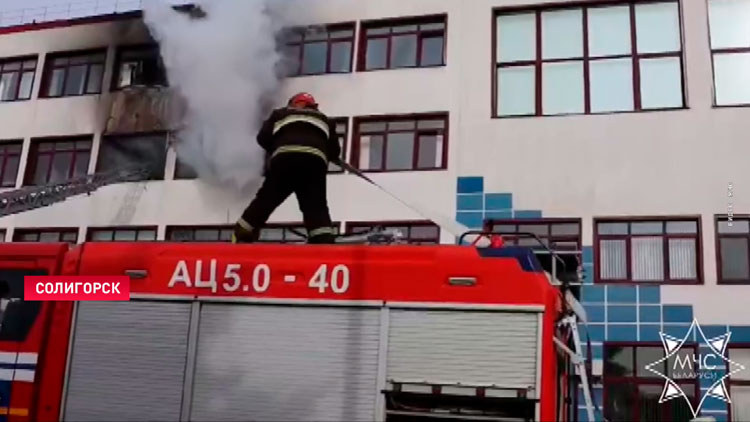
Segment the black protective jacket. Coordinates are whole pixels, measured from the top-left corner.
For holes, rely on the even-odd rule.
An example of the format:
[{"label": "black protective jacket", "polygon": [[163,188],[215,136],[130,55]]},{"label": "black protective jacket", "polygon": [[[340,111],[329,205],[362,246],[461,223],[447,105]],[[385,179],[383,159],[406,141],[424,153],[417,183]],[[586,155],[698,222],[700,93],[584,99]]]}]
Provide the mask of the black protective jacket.
[{"label": "black protective jacket", "polygon": [[257,143],[267,152],[267,166],[272,159],[280,154],[289,152],[308,153],[319,157],[326,162],[336,162],[340,159],[341,149],[336,131],[335,124],[324,114],[316,110],[284,107],[273,111],[262,127],[257,136]]}]

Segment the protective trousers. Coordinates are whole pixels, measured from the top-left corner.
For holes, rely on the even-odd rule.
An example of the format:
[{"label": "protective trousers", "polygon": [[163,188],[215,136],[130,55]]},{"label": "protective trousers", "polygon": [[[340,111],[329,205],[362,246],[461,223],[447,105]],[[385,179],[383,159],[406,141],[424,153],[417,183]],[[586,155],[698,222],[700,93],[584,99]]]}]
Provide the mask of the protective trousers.
[{"label": "protective trousers", "polygon": [[260,231],[276,208],[282,204],[292,193],[296,195],[308,234],[308,243],[335,243],[330,215],[327,203],[327,178],[328,168],[325,161],[313,154],[291,152],[277,155],[271,162],[263,184],[235,227],[234,241],[238,243],[251,243],[258,240]]}]

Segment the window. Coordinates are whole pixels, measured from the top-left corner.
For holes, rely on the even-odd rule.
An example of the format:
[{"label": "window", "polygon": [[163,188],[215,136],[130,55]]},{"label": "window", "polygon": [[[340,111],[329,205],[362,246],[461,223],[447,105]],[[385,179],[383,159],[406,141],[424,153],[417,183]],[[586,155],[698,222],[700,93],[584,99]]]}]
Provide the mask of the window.
[{"label": "window", "polygon": [[440,227],[432,223],[420,221],[421,222],[378,222],[356,223],[347,223],[346,232],[347,235],[355,235],[369,232],[378,227],[388,230],[396,230],[400,232],[402,236],[401,240],[414,245],[427,245],[440,243]]},{"label": "window", "polygon": [[[204,227],[169,227],[167,230],[167,240],[175,242],[230,242],[233,231],[233,226],[206,226]],[[306,235],[306,230],[303,224],[300,223],[296,224],[268,224],[262,228],[258,243],[305,243],[306,239],[302,235]],[[334,223],[334,230],[335,234],[339,234],[339,223]]]},{"label": "window", "polygon": [[733,217],[731,222],[725,217],[716,217],[716,223],[718,282],[719,284],[750,284],[750,217]]},{"label": "window", "polygon": [[680,108],[684,107],[682,47],[678,1],[650,2],[620,3],[609,6],[590,6],[503,12],[496,16],[494,58],[496,65],[494,80],[495,89],[494,112],[495,116],[509,116],[587,114]]},{"label": "window", "polygon": [[[635,422],[660,420],[679,421],[690,421],[693,417],[691,409],[682,399],[670,400],[663,403],[659,402],[663,391],[664,379],[648,370],[645,366],[664,358],[664,347],[660,344],[641,343],[637,345],[605,344],[603,360],[604,416],[609,421],[631,421]],[[669,376],[675,381],[690,399],[694,407],[697,406],[698,379],[693,372],[681,371],[675,360],[692,359],[696,350],[694,346],[684,345],[676,355],[662,363],[663,367],[654,369]]]},{"label": "window", "polygon": [[148,45],[146,46],[123,47],[118,52],[115,66],[113,84],[113,90],[120,89],[131,86],[167,86],[167,74],[161,59],[159,45]]},{"label": "window", "polygon": [[682,218],[669,220],[651,219],[641,219],[637,221],[617,220],[595,220],[595,241],[598,267],[597,278],[598,282],[649,282],[672,283],[701,283],[700,252],[700,224],[698,218]]},{"label": "window", "polygon": [[[581,223],[580,219],[561,220],[553,219],[543,219],[541,220],[489,220],[487,223],[487,228],[492,231],[497,231],[505,233],[514,233],[518,232],[534,234],[548,247],[554,250],[582,250],[581,233]],[[504,243],[510,245],[528,246],[530,247],[539,246],[539,242],[536,239],[528,237],[520,237],[509,235],[503,235]]]},{"label": "window", "polygon": [[77,243],[78,235],[78,228],[57,228],[55,229],[17,229],[14,233],[14,242],[31,242],[54,243],[64,242],[76,244]]},{"label": "window", "polygon": [[354,38],[354,24],[342,24],[318,27],[294,28],[288,30],[284,37],[286,58],[290,61],[288,71],[289,76],[314,75],[340,73],[351,73]]},{"label": "window", "polygon": [[63,53],[49,54],[46,60],[46,64],[42,97],[59,97],[76,96],[101,93],[106,56],[106,49],[90,52]]},{"label": "window", "polygon": [[[746,369],[732,374],[729,378],[728,392],[732,403],[728,405],[729,415],[731,421],[746,421],[750,420],[750,372]],[[746,344],[744,347],[736,346],[730,344],[727,351],[727,355],[733,362],[741,364],[746,368],[750,368],[750,349]]]},{"label": "window", "polygon": [[175,170],[174,179],[177,180],[188,180],[197,179],[198,175],[196,171],[188,164],[178,158],[177,158],[175,166]]},{"label": "window", "polygon": [[194,227],[184,227],[175,226],[167,228],[167,240],[173,242],[230,242],[233,231],[233,226],[216,226]]},{"label": "window", "polygon": [[0,274],[0,321],[0,341],[9,342],[22,342],[26,340],[39,316],[43,303],[39,301],[24,301],[24,276],[47,276],[48,271],[40,269],[1,269]]},{"label": "window", "polygon": [[19,167],[20,157],[22,149],[22,141],[9,141],[7,142],[0,142],[0,187],[7,188],[15,187]]},{"label": "window", "polygon": [[147,241],[155,241],[157,238],[157,229],[153,227],[149,228],[93,228],[88,230],[88,240],[94,242],[124,242]]},{"label": "window", "polygon": [[87,174],[92,146],[92,140],[84,138],[71,138],[60,140],[49,141],[41,140],[32,142],[24,182],[28,185],[40,185],[64,182]]},{"label": "window", "polygon": [[708,0],[709,10],[710,40],[712,53],[714,77],[715,105],[722,106],[745,105],[750,104],[750,82],[747,77],[750,72],[750,18],[750,0]]},{"label": "window", "polygon": [[440,66],[445,65],[445,45],[447,16],[442,16],[400,20],[396,22],[392,21],[387,22],[381,21],[363,23],[363,33],[359,56],[358,70],[373,70]]},{"label": "window", "polygon": [[[348,118],[332,118],[331,120],[334,122],[339,143],[341,147],[341,157],[342,161],[346,159],[346,150],[348,135]],[[344,170],[339,166],[335,164],[329,162],[329,172],[334,173],[340,173]]]},{"label": "window", "polygon": [[19,100],[27,100],[31,98],[32,90],[36,72],[37,62],[37,57],[31,57],[29,58],[20,58],[4,59],[0,60],[0,102],[14,101]]},{"label": "window", "polygon": [[351,161],[354,166],[364,171],[392,171],[445,169],[447,164],[447,134],[448,118],[447,114],[429,116],[405,116],[361,118],[355,120],[355,139]]},{"label": "window", "polygon": [[97,172],[120,169],[144,167],[151,169],[151,174],[148,180],[164,180],[167,149],[167,139],[166,134],[150,134],[143,135],[114,136],[103,138],[100,148],[97,165]]}]

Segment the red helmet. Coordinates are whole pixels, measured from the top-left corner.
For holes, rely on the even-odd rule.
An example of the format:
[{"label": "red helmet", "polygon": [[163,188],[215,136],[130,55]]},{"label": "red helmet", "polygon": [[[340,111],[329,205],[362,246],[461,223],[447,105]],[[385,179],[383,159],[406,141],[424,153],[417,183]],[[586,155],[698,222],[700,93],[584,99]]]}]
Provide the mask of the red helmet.
[{"label": "red helmet", "polygon": [[318,105],[314,97],[310,93],[302,92],[304,93],[299,93],[290,98],[288,105],[291,106],[296,106],[306,108],[312,108],[317,109]]}]

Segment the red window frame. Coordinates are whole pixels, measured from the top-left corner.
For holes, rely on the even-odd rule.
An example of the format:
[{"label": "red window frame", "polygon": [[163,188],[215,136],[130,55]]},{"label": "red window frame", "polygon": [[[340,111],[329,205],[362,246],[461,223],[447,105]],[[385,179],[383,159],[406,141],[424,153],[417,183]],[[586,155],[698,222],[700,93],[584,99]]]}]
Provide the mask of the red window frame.
[{"label": "red window frame", "polygon": [[[370,221],[366,222],[346,222],[345,235],[355,235],[367,232],[377,227],[401,229],[406,229],[406,233],[401,232],[405,235],[402,240],[414,245],[423,245],[440,244],[441,230],[438,225],[430,221]],[[415,228],[425,228],[427,227],[436,229],[436,235],[430,238],[424,237],[414,237],[412,231]]]},{"label": "red window frame", "polygon": [[[711,24],[710,19],[706,18],[709,26],[709,42],[711,51],[712,81],[714,89],[713,92],[713,106],[718,108],[733,107],[745,107],[750,106],[750,100],[743,103],[731,104],[719,104],[716,95],[716,82],[715,61],[716,55],[728,55],[750,53],[750,45],[740,47],[726,48],[714,48],[710,30]],[[711,6],[710,7],[711,0],[708,0],[707,5],[709,11]]]},{"label": "red window frame", "polygon": [[[492,32],[492,96],[492,118],[504,118],[553,116],[561,114],[543,114],[542,69],[544,63],[583,62],[584,112],[569,113],[575,115],[628,113],[687,109],[684,53],[685,43],[683,32],[682,6],[680,0],[637,0],[621,1],[605,0],[593,2],[558,3],[534,7],[501,7],[493,9]],[[633,110],[591,112],[590,62],[601,60],[623,59],[632,58],[633,86]],[[638,53],[637,48],[636,16],[635,5],[649,3],[677,3],[680,33],[680,51],[652,53]],[[588,10],[610,6],[626,6],[630,6],[631,53],[627,54],[591,57],[589,51]],[[680,59],[680,69],[682,92],[682,106],[666,108],[642,108],[639,64],[641,59],[667,58],[676,57]],[[582,56],[557,59],[543,59],[542,54],[542,13],[548,11],[582,9],[583,21]],[[497,18],[502,15],[533,13],[536,15],[536,60],[518,61],[499,64],[497,54],[497,39],[498,35]],[[535,66],[535,110],[534,114],[499,116],[498,76],[499,69],[520,66]]]},{"label": "red window frame", "polygon": [[[11,188],[15,187],[20,166],[20,162],[23,145],[23,141],[19,140],[20,141],[0,141],[0,187],[5,188]],[[13,182],[11,183],[5,181],[6,177],[6,172],[13,171]],[[15,170],[9,170],[13,167],[8,161],[15,159]]]},{"label": "red window frame", "polygon": [[[117,242],[121,241],[126,242],[156,241],[158,236],[158,229],[154,226],[140,226],[136,227],[91,227],[87,229],[86,237],[89,242]],[[117,240],[117,234],[124,232],[135,232],[135,240]],[[94,239],[96,234],[103,234],[109,232],[110,236],[109,240]],[[142,239],[141,237],[147,235],[148,232],[153,232],[153,238]]]},{"label": "red window frame", "polygon": [[[658,386],[660,390],[664,385],[664,379],[654,374],[648,377],[638,376],[637,355],[639,348],[660,348],[663,352],[663,344],[655,342],[605,342],[603,345],[603,358],[606,369],[607,352],[608,348],[633,348],[632,355],[633,375],[619,376],[608,375],[606,370],[603,371],[602,379],[603,395],[602,411],[605,412],[605,417],[610,420],[613,418],[608,414],[608,387],[612,385],[631,385],[637,388],[642,385],[647,385]],[[693,380],[678,380],[676,384],[683,385],[690,385],[694,386],[696,399],[692,406],[696,406],[701,394],[699,378],[697,377]],[[640,398],[636,392],[632,413],[633,422],[638,422],[644,420],[638,412]],[[681,348],[693,348],[693,353],[697,353],[698,349],[697,344],[691,343],[687,343]],[[668,408],[665,403],[662,411],[666,413]]]},{"label": "red window frame", "polygon": [[[51,183],[50,179],[56,154],[63,154],[72,153],[73,156],[69,165],[67,178],[56,182],[60,182],[87,175],[91,157],[93,141],[91,137],[72,137],[70,138],[45,138],[32,140],[26,171],[24,179],[26,185],[39,185]],[[38,181],[34,180],[40,157],[49,155],[50,158],[44,181]],[[84,172],[80,174],[76,173],[76,163],[84,159],[86,163]],[[66,148],[62,147],[63,144],[72,144],[72,147]]]},{"label": "red window frame", "polygon": [[[401,115],[390,115],[358,117],[354,118],[354,135],[352,143],[352,151],[350,162],[352,166],[365,172],[391,172],[447,170],[449,142],[449,114],[445,112],[430,113]],[[393,133],[407,133],[414,132],[414,140],[412,166],[407,169],[386,169],[388,141],[387,135]],[[383,136],[382,162],[380,169],[360,169],[361,139],[363,135],[376,135]],[[443,140],[441,162],[439,166],[418,168],[419,152],[419,141],[421,136],[442,136]],[[419,129],[419,122],[443,120],[444,124],[442,129],[429,128],[425,129]],[[390,124],[407,122],[415,120],[415,129],[402,129],[392,130],[388,128]],[[382,131],[371,131],[363,132],[362,125],[386,123],[386,129]]]},{"label": "red window frame", "polygon": [[[732,398],[731,390],[733,385],[736,386],[750,387],[750,379],[732,379],[732,376],[729,376],[725,385],[727,389],[727,392],[730,398]],[[743,349],[750,349],[750,343],[742,342],[737,343],[730,343],[727,347],[726,356],[731,360],[732,358],[731,354],[732,350]],[[727,421],[733,421],[732,412],[732,403],[727,403]]]},{"label": "red window frame", "polygon": [[[74,244],[78,242],[78,238],[79,228],[20,228],[14,230],[13,237],[13,242],[41,242],[40,239],[42,235],[49,234],[55,234],[58,236],[58,240],[50,243],[70,243]],[[36,240],[20,240],[26,236],[36,237]]]},{"label": "red window frame", "polygon": [[[36,80],[36,72],[38,64],[38,58],[37,54],[32,56],[16,57],[0,59],[0,77],[6,74],[18,73],[18,83],[13,98],[4,100],[0,97],[0,102],[6,102],[25,101],[30,100],[33,93],[34,84]],[[20,97],[21,92],[20,92],[24,75],[28,73],[31,73],[31,86],[28,97]],[[29,65],[33,60],[33,66]]]},{"label": "red window frame", "polygon": [[[565,243],[576,243],[575,250],[582,250],[582,220],[573,218],[541,218],[539,219],[489,219],[485,221],[485,230],[493,231],[499,226],[515,226],[514,231],[519,232],[532,232],[541,240],[547,242],[547,246],[556,250],[569,250],[569,247],[554,247],[556,242]],[[552,227],[557,226],[573,225],[574,224],[578,226],[577,234],[552,234]],[[519,226],[547,226],[547,235],[527,230],[521,230]],[[516,245],[519,237],[511,235],[503,235],[504,243],[510,245]],[[528,246],[533,246],[537,243],[535,241]],[[512,231],[510,230],[501,230],[504,231]]]},{"label": "red window frame", "polygon": [[[287,51],[297,48],[300,49],[296,56],[290,53],[289,58],[293,61],[290,65],[295,67],[289,70],[288,76],[294,77],[330,74],[344,74],[352,72],[353,59],[355,47],[356,29],[356,24],[353,22],[346,22],[316,26],[296,27],[290,28],[286,31],[284,43]],[[326,43],[326,67],[323,72],[311,73],[303,73],[305,45],[320,43]],[[333,44],[349,43],[349,59],[347,67],[345,71],[335,71],[331,69],[332,50]],[[342,35],[334,36],[330,33],[340,32],[351,31],[351,35]],[[328,32],[325,37],[316,34],[323,31]],[[300,38],[291,40],[288,38],[296,35]]]},{"label": "red window frame", "polygon": [[[594,235],[594,277],[595,283],[615,284],[662,285],[668,284],[681,285],[703,285],[702,226],[700,216],[675,216],[673,217],[616,217],[594,218],[594,225],[593,229]],[[664,280],[654,281],[632,281],[632,272],[631,239],[639,237],[663,237]],[[696,274],[697,278],[693,280],[681,279],[674,280],[670,279],[669,252],[669,239],[677,239],[675,238],[694,239],[696,243]],[[602,240],[625,240],[626,244],[625,250],[626,256],[626,279],[602,279],[600,275],[601,266],[600,261],[601,254],[600,249]],[[659,222],[663,224],[662,234],[631,234],[632,223],[647,223],[650,222]],[[695,234],[679,233],[667,233],[666,224],[673,222],[695,222],[698,230]],[[628,234],[599,234],[599,224],[607,224],[610,223],[619,224],[628,223]]]},{"label": "red window frame", "polygon": [[[447,46],[448,14],[438,14],[436,15],[416,16],[388,19],[363,21],[361,25],[361,32],[358,49],[357,70],[361,72],[383,70],[440,67],[446,66],[447,62],[446,56]],[[411,66],[392,66],[391,61],[392,44],[395,36],[417,35],[417,41],[415,65]],[[385,67],[367,68],[367,59],[368,41],[383,38],[387,39]],[[443,47],[441,63],[436,64],[422,65],[423,48],[423,40],[427,38],[438,38],[442,38]],[[416,30],[394,32],[394,27],[411,26],[417,26]],[[439,25],[444,25],[439,29],[432,29],[428,26]],[[422,28],[423,24],[429,28]]]},{"label": "red window frame", "polygon": [[[728,216],[724,215],[717,215],[715,218],[715,245],[717,264],[717,284],[736,285],[741,285],[750,284],[750,278],[746,279],[724,279],[722,271],[722,254],[721,239],[746,239],[750,248],[750,231],[743,233],[720,233],[720,222],[728,222]],[[750,215],[733,215],[732,218],[733,222],[747,222],[750,226]],[[750,266],[750,254],[746,257],[747,261]]]},{"label": "red window frame", "polygon": [[123,56],[128,53],[151,53],[155,54],[156,58],[159,62],[159,66],[163,72],[162,77],[166,86],[167,80],[167,75],[160,54],[160,48],[158,44],[138,44],[136,45],[122,46],[117,49],[113,72],[112,73],[111,92],[119,91],[124,89],[131,85],[119,87],[119,81],[122,69],[121,67],[124,59]]},{"label": "red window frame", "polygon": [[[94,49],[71,52],[61,52],[51,53],[46,56],[42,87],[40,94],[40,98],[53,98],[72,97],[90,95],[97,95],[103,93],[104,77],[106,69],[107,49]],[[86,73],[83,92],[79,94],[66,94],[67,80],[68,71],[70,67],[78,66],[86,64]],[[63,83],[61,91],[59,95],[51,95],[49,91],[54,73],[54,70],[64,69]],[[91,92],[88,89],[93,66],[101,66],[102,70],[101,79],[98,90]],[[71,64],[70,61],[77,59],[81,59],[84,63]],[[65,59],[68,61],[64,64],[56,64],[55,61]]]}]

